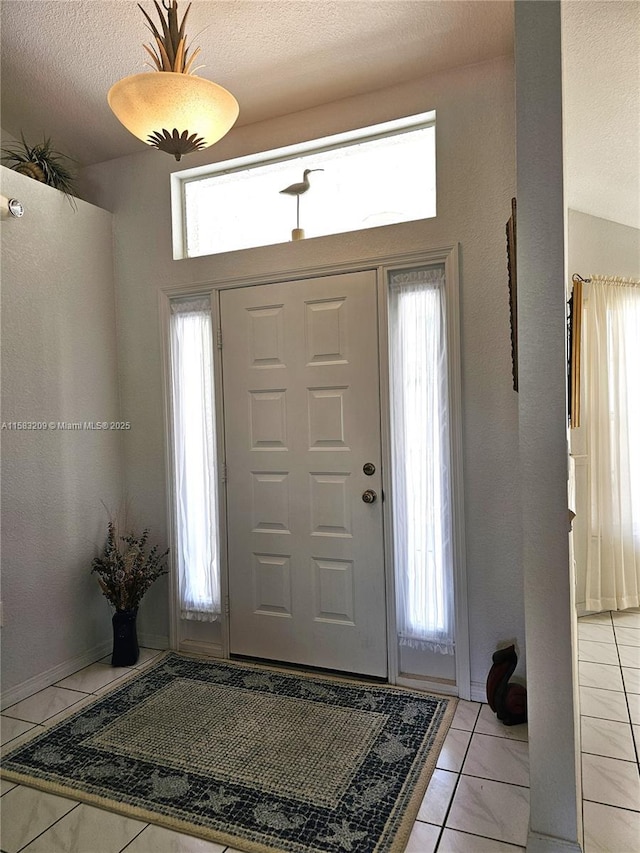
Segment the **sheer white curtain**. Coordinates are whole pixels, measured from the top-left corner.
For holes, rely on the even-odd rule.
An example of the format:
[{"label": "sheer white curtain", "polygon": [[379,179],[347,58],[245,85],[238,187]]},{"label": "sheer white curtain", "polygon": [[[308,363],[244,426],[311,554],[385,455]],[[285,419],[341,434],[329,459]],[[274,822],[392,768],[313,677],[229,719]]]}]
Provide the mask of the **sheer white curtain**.
[{"label": "sheer white curtain", "polygon": [[588,290],[583,319],[585,405],[584,420],[587,433],[587,483],[590,514],[586,563],[586,608],[591,611],[614,610],[640,606],[640,282],[594,276]]},{"label": "sheer white curtain", "polygon": [[217,534],[217,483],[213,386],[213,354],[211,309],[208,297],[171,302],[171,343],[175,517],[176,546],[181,618],[213,622],[220,614],[220,579]]},{"label": "sheer white curtain", "polygon": [[398,634],[400,644],[446,654],[454,653],[454,611],[448,385],[444,269],[424,268],[390,274],[390,348],[394,537]]}]

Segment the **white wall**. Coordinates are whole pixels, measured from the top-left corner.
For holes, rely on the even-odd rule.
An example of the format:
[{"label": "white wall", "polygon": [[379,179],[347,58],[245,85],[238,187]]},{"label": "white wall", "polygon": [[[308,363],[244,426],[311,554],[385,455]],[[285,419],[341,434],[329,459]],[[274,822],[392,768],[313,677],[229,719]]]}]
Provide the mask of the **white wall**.
[{"label": "white wall", "polygon": [[[568,215],[568,247],[567,251],[569,275],[577,273],[586,278],[593,274],[627,277],[640,279],[640,229],[624,225],[570,209]],[[573,523],[573,548],[576,576],[576,605],[579,616],[589,611],[585,608],[586,590],[586,552],[588,513],[588,497],[586,483],[586,435],[584,426],[571,430],[571,446],[576,482],[576,517]]]},{"label": "white wall", "polygon": [[574,706],[575,639],[572,579],[569,567],[567,478],[565,306],[564,273],[564,227],[560,9],[558,0],[519,0],[515,5],[516,61],[518,346],[519,354],[519,411],[523,554],[527,656],[530,789],[530,820],[527,853],[554,853],[561,850],[579,851],[580,823],[578,781],[577,721]]},{"label": "white wall", "polygon": [[[164,532],[166,515],[162,379],[157,296],[159,287],[264,273],[294,264],[301,266],[353,260],[371,253],[381,255],[461,243],[461,311],[467,547],[471,623],[471,671],[477,697],[482,696],[492,654],[500,642],[515,640],[522,651],[524,630],[518,461],[517,395],[512,391],[505,233],[515,183],[513,59],[503,58],[255,125],[238,128],[211,149],[182,161],[189,168],[432,109],[437,109],[438,215],[435,219],[233,253],[178,261],[172,261],[169,174],[179,167],[168,155],[142,149],[140,154],[93,166],[84,172],[84,196],[114,212],[116,285],[119,310],[119,340],[122,369],[122,416],[134,425],[125,439],[125,467],[128,493],[154,532]],[[139,618],[143,633],[166,636],[168,631],[166,588],[158,583]]]},{"label": "white wall", "polygon": [[[117,432],[32,430],[2,429],[2,649],[3,704],[16,700],[108,652],[111,634],[110,610],[90,572],[91,560],[106,537],[106,514],[101,501],[115,508],[121,497],[121,438]],[[21,200],[26,210],[22,219],[4,218],[0,224],[2,243],[2,422],[113,421],[119,417],[112,251],[112,214],[80,201],[75,212],[61,192],[2,167],[2,194]]]}]

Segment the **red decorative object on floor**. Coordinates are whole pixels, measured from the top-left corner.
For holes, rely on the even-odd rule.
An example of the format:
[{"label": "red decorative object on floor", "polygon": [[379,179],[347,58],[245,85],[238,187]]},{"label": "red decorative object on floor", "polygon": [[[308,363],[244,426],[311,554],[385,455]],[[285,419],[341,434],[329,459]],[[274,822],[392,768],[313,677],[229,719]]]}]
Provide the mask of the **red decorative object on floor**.
[{"label": "red decorative object on floor", "polygon": [[517,657],[514,645],[494,652],[492,659],[493,664],[488,674],[486,688],[488,704],[502,722],[508,726],[520,724],[527,721],[527,692],[524,686],[517,684],[510,684],[509,679],[517,666]]}]

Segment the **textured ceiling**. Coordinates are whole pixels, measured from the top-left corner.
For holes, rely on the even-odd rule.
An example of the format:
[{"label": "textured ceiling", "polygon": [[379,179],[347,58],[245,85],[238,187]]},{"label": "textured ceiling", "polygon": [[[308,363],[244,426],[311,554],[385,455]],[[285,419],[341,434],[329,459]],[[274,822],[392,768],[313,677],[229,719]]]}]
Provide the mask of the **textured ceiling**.
[{"label": "textured ceiling", "polygon": [[640,2],[622,2],[573,0],[562,4],[564,149],[565,155],[564,183],[566,204],[576,210],[640,229]]},{"label": "textured ceiling", "polygon": [[[474,63],[513,52],[513,9],[510,0],[300,0],[193,0],[186,33],[192,43],[202,47],[202,75],[228,88],[240,102],[239,124],[248,124],[424,76],[447,68]],[[140,151],[142,144],[121,127],[106,105],[106,92],[119,78],[147,70],[142,45],[150,36],[135,0],[1,0],[1,121],[3,129],[17,137],[22,130],[30,142],[50,135],[56,147],[75,157],[80,163],[89,164]],[[151,0],[142,0],[142,5],[155,16]],[[179,2],[181,16],[188,3]]]}]

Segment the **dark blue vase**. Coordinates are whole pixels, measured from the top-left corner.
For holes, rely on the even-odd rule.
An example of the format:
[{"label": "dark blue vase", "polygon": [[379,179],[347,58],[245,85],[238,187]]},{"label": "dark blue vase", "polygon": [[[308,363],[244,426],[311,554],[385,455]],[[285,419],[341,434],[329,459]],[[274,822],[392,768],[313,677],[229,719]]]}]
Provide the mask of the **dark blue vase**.
[{"label": "dark blue vase", "polygon": [[116,610],[112,617],[113,631],[113,650],[111,662],[113,666],[132,666],[138,661],[139,653],[136,626],[137,607],[127,610]]}]

